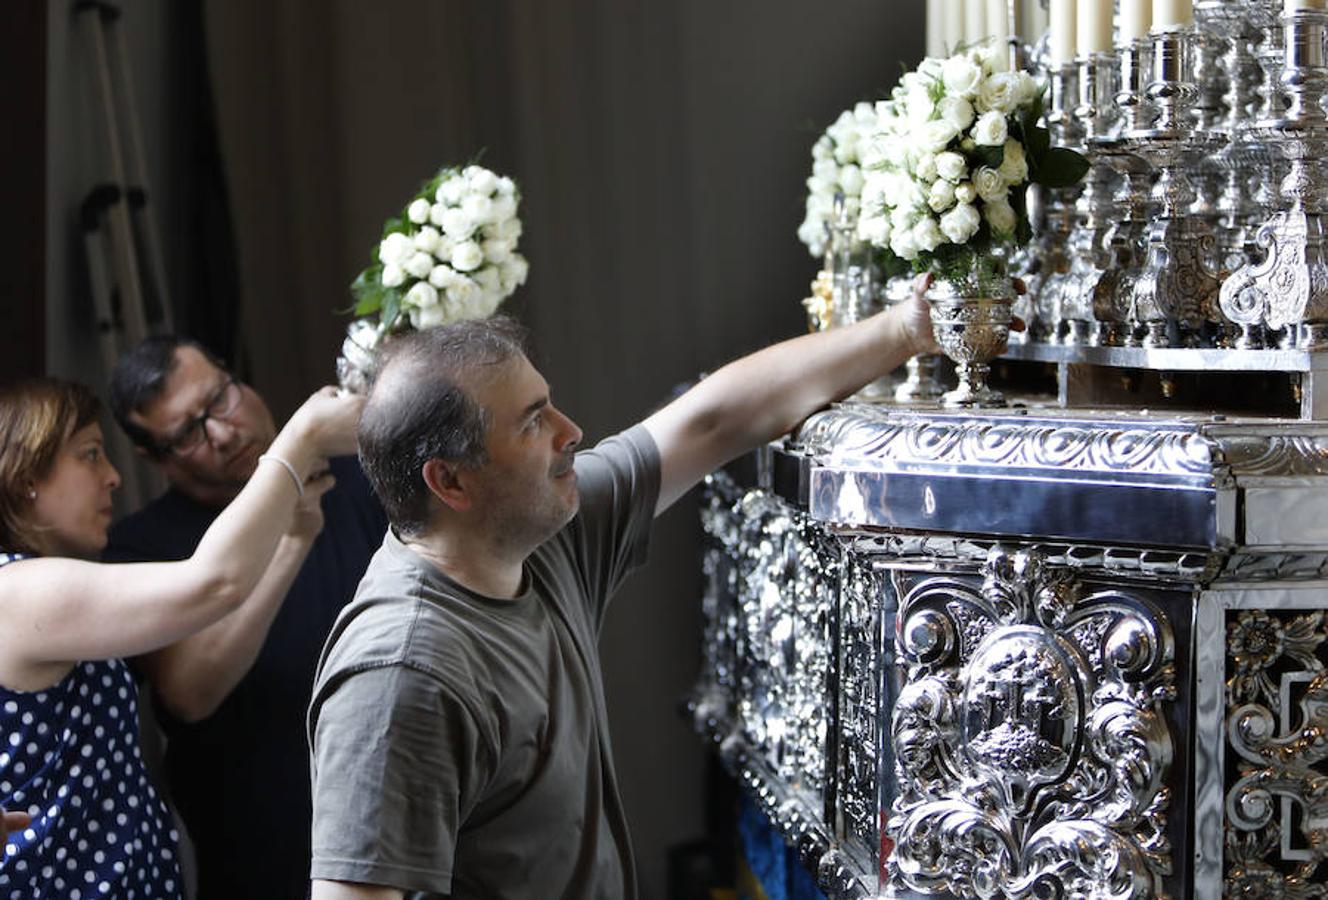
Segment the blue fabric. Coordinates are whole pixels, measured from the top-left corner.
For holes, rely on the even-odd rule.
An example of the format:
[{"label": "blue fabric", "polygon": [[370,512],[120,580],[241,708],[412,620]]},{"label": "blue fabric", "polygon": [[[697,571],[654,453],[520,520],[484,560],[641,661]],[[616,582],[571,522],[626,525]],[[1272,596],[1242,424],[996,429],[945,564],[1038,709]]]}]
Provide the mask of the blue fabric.
[{"label": "blue fabric", "polygon": [[[0,686],[0,806],[32,815],[30,827],[8,835],[0,860],[0,899],[16,900],[57,897],[175,898],[182,895],[175,833],[168,810],[151,786],[139,751],[137,689],[130,670],[121,659],[77,663],[60,682],[42,691],[19,691]],[[16,558],[0,553],[0,566]]]},{"label": "blue fabric", "polygon": [[[740,798],[738,826],[740,848],[749,868],[768,900],[825,900],[825,895],[817,888],[814,878],[802,865],[795,850],[785,844],[779,833],[753,800],[744,794]],[[743,895],[740,900],[763,900]]]}]

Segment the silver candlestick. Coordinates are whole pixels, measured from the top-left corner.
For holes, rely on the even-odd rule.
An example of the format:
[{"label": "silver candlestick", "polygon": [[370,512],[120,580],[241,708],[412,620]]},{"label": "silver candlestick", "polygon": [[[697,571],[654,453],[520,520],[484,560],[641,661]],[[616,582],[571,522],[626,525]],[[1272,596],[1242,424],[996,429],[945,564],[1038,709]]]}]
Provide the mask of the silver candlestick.
[{"label": "silver candlestick", "polygon": [[[1071,260],[1067,250],[1078,216],[1075,204],[1078,188],[1062,188],[1044,191],[1046,228],[1038,237],[1035,251],[1040,259],[1041,280],[1033,301],[1039,328],[1037,337],[1056,344],[1073,332],[1066,319],[1064,301],[1069,287]],[[1053,146],[1079,147],[1081,130],[1073,114],[1077,68],[1072,62],[1050,70],[1051,95],[1046,120]]]},{"label": "silver candlestick", "polygon": [[1222,287],[1220,302],[1225,315],[1249,331],[1262,325],[1275,329],[1286,328],[1290,343],[1307,350],[1328,349],[1328,211],[1323,200],[1328,183],[1323,160],[1328,154],[1328,118],[1322,105],[1328,90],[1328,65],[1324,44],[1328,16],[1317,10],[1297,10],[1284,17],[1285,57],[1280,82],[1289,105],[1282,115],[1256,123],[1249,131],[1250,136],[1270,142],[1290,161],[1290,171],[1280,186],[1285,208],[1271,217],[1258,233],[1257,242],[1268,251],[1264,260],[1256,265],[1247,265],[1233,274]]},{"label": "silver candlestick", "polygon": [[1109,232],[1114,224],[1113,186],[1115,174],[1103,155],[1098,152],[1097,143],[1113,138],[1117,118],[1111,100],[1114,94],[1113,82],[1116,71],[1116,60],[1112,54],[1095,53],[1079,60],[1079,103],[1074,112],[1083,132],[1084,150],[1092,162],[1076,205],[1078,220],[1069,240],[1071,270],[1062,290],[1062,315],[1066,323],[1065,344],[1115,343],[1124,318],[1098,322],[1095,313],[1096,288],[1112,262],[1107,243]]},{"label": "silver candlestick", "polygon": [[1147,231],[1146,261],[1133,287],[1133,305],[1146,330],[1145,346],[1162,347],[1195,342],[1206,320],[1214,316],[1219,282],[1207,263],[1215,254],[1215,239],[1206,222],[1187,213],[1196,196],[1186,172],[1197,154],[1215,151],[1223,143],[1220,135],[1194,130],[1190,107],[1197,93],[1190,77],[1189,50],[1191,31],[1169,30],[1152,34],[1153,77],[1146,91],[1160,112],[1152,126],[1128,132],[1124,138],[1126,149],[1148,161],[1159,174],[1153,196],[1161,208]]}]

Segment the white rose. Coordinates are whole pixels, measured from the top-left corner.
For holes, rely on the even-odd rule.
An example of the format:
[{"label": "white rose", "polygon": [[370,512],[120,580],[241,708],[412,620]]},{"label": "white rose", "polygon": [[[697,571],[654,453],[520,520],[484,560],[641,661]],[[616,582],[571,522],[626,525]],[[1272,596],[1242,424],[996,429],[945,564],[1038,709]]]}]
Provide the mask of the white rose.
[{"label": "white rose", "polygon": [[967,180],[956,185],[955,190],[955,197],[957,202],[962,203],[973,203],[977,197],[977,192],[972,183]]},{"label": "white rose", "polygon": [[417,330],[423,330],[448,323],[447,311],[440,304],[422,308],[411,307],[408,312],[412,327]]},{"label": "white rose", "polygon": [[861,101],[854,105],[852,113],[855,121],[855,125],[859,128],[867,128],[874,124],[875,120],[875,113],[873,104],[865,101]]},{"label": "white rose", "polygon": [[394,287],[399,286],[404,283],[405,277],[405,272],[401,267],[395,264],[385,264],[381,273],[380,280],[385,287]]},{"label": "white rose", "polygon": [[969,127],[973,123],[975,116],[973,104],[963,97],[957,96],[945,96],[940,102],[937,107],[940,116],[957,130],[961,132]]},{"label": "white rose", "polygon": [[457,241],[444,233],[440,235],[438,244],[434,251],[435,257],[440,260],[446,260],[450,259],[451,253]]},{"label": "white rose", "polygon": [[431,205],[427,199],[419,198],[409,204],[407,211],[407,216],[410,221],[415,224],[424,224],[428,219]]},{"label": "white rose", "polygon": [[928,196],[928,204],[933,211],[939,213],[944,211],[955,203],[955,189],[952,183],[943,179],[938,179],[931,186]]},{"label": "white rose", "polygon": [[994,202],[1000,200],[1008,200],[1008,188],[1005,180],[996,169],[986,166],[981,166],[973,174],[972,183],[979,197],[988,202]]},{"label": "white rose", "polygon": [[822,162],[830,162],[833,158],[833,141],[823,134],[812,146],[812,156],[815,161]]},{"label": "white rose", "polygon": [[845,195],[851,197],[860,196],[864,180],[863,176],[859,167],[855,165],[848,165],[840,172],[839,183]]},{"label": "white rose", "polygon": [[511,292],[526,282],[529,270],[529,265],[525,258],[518,254],[514,253],[509,260],[500,265],[500,271],[501,283],[505,292]]},{"label": "white rose", "polygon": [[860,239],[878,247],[888,246],[891,232],[890,221],[887,216],[870,216],[861,218],[858,223],[857,235]]},{"label": "white rose", "polygon": [[475,272],[472,276],[486,294],[501,292],[501,282],[499,270],[494,267],[487,267]]},{"label": "white rose", "polygon": [[456,271],[446,264],[439,264],[430,271],[428,278],[429,283],[439,289],[444,289],[451,285],[458,278],[462,277]]},{"label": "white rose", "polygon": [[927,121],[917,132],[917,141],[919,146],[937,152],[943,151],[951,141],[961,133],[953,124],[943,119]]},{"label": "white rose", "polygon": [[1019,105],[1020,89],[1020,81],[1016,73],[1006,71],[996,73],[985,79],[978,91],[977,100],[978,109],[984,111],[996,111],[1006,115],[1010,113]]},{"label": "white rose", "polygon": [[906,118],[911,122],[917,124],[924,123],[931,119],[936,109],[936,105],[932,98],[928,85],[919,79],[909,85],[905,96]]},{"label": "white rose", "polygon": [[492,222],[497,223],[513,218],[516,214],[517,206],[517,202],[516,197],[499,195],[493,202]]},{"label": "white rose", "polygon": [[471,190],[487,197],[496,191],[498,183],[497,177],[492,171],[478,167],[467,176],[468,185]]},{"label": "white rose", "polygon": [[988,73],[1006,71],[1009,67],[1008,51],[1006,45],[1002,42],[987,41],[974,47],[969,52],[970,58]]},{"label": "white rose", "polygon": [[380,243],[378,254],[379,261],[385,265],[402,265],[415,251],[415,247],[411,238],[397,231],[386,236]]},{"label": "white rose", "polygon": [[934,81],[942,78],[943,74],[943,60],[936,57],[924,57],[917,68],[919,74]]},{"label": "white rose", "polygon": [[1033,101],[1040,91],[1037,81],[1027,72],[1021,70],[1015,73],[1017,86],[1016,107],[1022,106]]},{"label": "white rose", "polygon": [[978,145],[989,146],[1003,146],[1008,136],[1008,129],[1005,114],[992,110],[979,117],[973,129],[973,139]]},{"label": "white rose", "polygon": [[490,197],[473,193],[467,195],[463,200],[461,206],[462,211],[477,225],[487,224],[493,221],[494,203]]},{"label": "white rose", "polygon": [[966,203],[959,203],[953,209],[941,216],[939,225],[942,232],[950,241],[956,244],[962,244],[968,241],[976,232],[980,224],[980,216],[977,210],[973,205]]},{"label": "white rose", "polygon": [[917,258],[919,250],[913,237],[912,229],[900,229],[892,232],[890,239],[890,249],[901,258],[911,261]]},{"label": "white rose", "polygon": [[469,272],[480,266],[484,260],[483,252],[479,244],[473,241],[465,241],[454,246],[451,257],[451,265],[460,272]]},{"label": "white rose", "polygon": [[458,240],[464,239],[474,232],[476,224],[472,218],[465,213],[463,209],[456,207],[448,207],[443,215],[442,228],[446,234]]},{"label": "white rose", "polygon": [[936,169],[939,177],[951,182],[958,183],[967,177],[967,167],[965,159],[961,154],[951,151],[939,153],[936,157]]},{"label": "white rose", "polygon": [[499,221],[494,227],[495,231],[494,236],[501,239],[510,241],[514,244],[521,235],[523,231],[522,222],[518,219],[514,217]]},{"label": "white rose", "polygon": [[819,195],[832,196],[836,188],[833,178],[814,175],[805,180],[807,187],[810,194]]},{"label": "white rose", "polygon": [[983,76],[980,66],[967,56],[961,54],[949,58],[942,64],[941,77],[947,94],[970,97],[977,89]]},{"label": "white rose", "polygon": [[798,239],[808,247],[810,252],[814,256],[820,256],[824,251],[825,245],[823,222],[818,218],[808,216],[799,226],[797,232]]},{"label": "white rose", "polygon": [[924,152],[918,158],[915,163],[914,172],[917,178],[921,181],[930,183],[936,180],[938,176],[936,161],[936,155],[929,152]]},{"label": "white rose", "polygon": [[431,226],[426,225],[417,232],[413,237],[413,241],[415,248],[426,253],[432,254],[436,252],[441,238],[439,231]]},{"label": "white rose", "polygon": [[508,177],[504,176],[497,179],[496,188],[498,195],[508,197],[513,196],[516,192],[516,186],[513,180]]},{"label": "white rose", "polygon": [[484,240],[481,246],[483,251],[484,256],[490,263],[501,263],[510,257],[512,249],[510,242],[497,239]]},{"label": "white rose", "polygon": [[937,220],[931,216],[925,216],[913,226],[911,237],[914,244],[918,247],[919,251],[929,252],[935,250],[938,245],[943,242],[944,237],[938,226]]},{"label": "white rose", "polygon": [[813,177],[825,179],[833,179],[838,172],[839,168],[835,161],[830,158],[815,161],[812,170]]},{"label": "white rose", "polygon": [[467,190],[467,183],[465,179],[454,175],[444,180],[439,186],[435,194],[435,201],[450,206],[455,206],[460,203]]},{"label": "white rose", "polygon": [[446,290],[446,295],[450,303],[464,311],[468,310],[469,305],[478,291],[478,285],[469,278],[462,276],[453,281]]},{"label": "white rose", "polygon": [[405,305],[423,308],[437,305],[439,300],[438,290],[426,281],[419,281],[410,288],[403,299]]},{"label": "white rose", "polygon": [[406,273],[415,278],[427,278],[435,264],[433,258],[429,253],[417,252],[408,258],[402,267]]},{"label": "white rose", "polygon": [[983,215],[994,233],[1000,236],[1008,238],[1013,236],[1016,225],[1016,214],[1012,206],[1007,202],[989,202],[984,204]]},{"label": "white rose", "polygon": [[440,228],[442,227],[448,206],[440,202],[431,205],[429,220],[431,224]]},{"label": "white rose", "polygon": [[1008,185],[1016,185],[1025,181],[1028,177],[1028,167],[1023,147],[1019,142],[1009,138],[1005,143],[1003,160],[998,170]]}]

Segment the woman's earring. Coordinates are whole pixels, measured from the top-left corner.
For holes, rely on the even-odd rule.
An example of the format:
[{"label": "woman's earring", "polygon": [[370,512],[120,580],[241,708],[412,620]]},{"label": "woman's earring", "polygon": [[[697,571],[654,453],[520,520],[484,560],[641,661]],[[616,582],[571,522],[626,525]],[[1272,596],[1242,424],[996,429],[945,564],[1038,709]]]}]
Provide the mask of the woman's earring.
[{"label": "woman's earring", "polygon": [[34,490],[30,490],[28,493],[28,498],[35,501],[37,498],[37,492]]}]

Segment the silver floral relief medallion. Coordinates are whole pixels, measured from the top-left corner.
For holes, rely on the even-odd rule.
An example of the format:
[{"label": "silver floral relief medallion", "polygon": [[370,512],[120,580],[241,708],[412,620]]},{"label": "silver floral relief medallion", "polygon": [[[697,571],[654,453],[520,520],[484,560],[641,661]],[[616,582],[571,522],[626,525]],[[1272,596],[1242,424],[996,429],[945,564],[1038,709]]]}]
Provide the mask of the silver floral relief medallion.
[{"label": "silver floral relief medallion", "polygon": [[1227,752],[1224,896],[1234,898],[1328,898],[1328,615],[1321,609],[1307,611],[1246,609],[1227,614]]},{"label": "silver floral relief medallion", "polygon": [[924,893],[951,893],[963,897],[1161,897],[1173,864],[1166,819],[1173,745],[1163,706],[1175,700],[1174,637],[1162,611],[1145,597],[1116,589],[1095,591],[1033,553],[992,548],[980,577],[895,573],[900,599],[895,648],[906,676],[891,722],[899,792],[889,813],[888,832],[894,843],[889,873],[896,885]]}]

